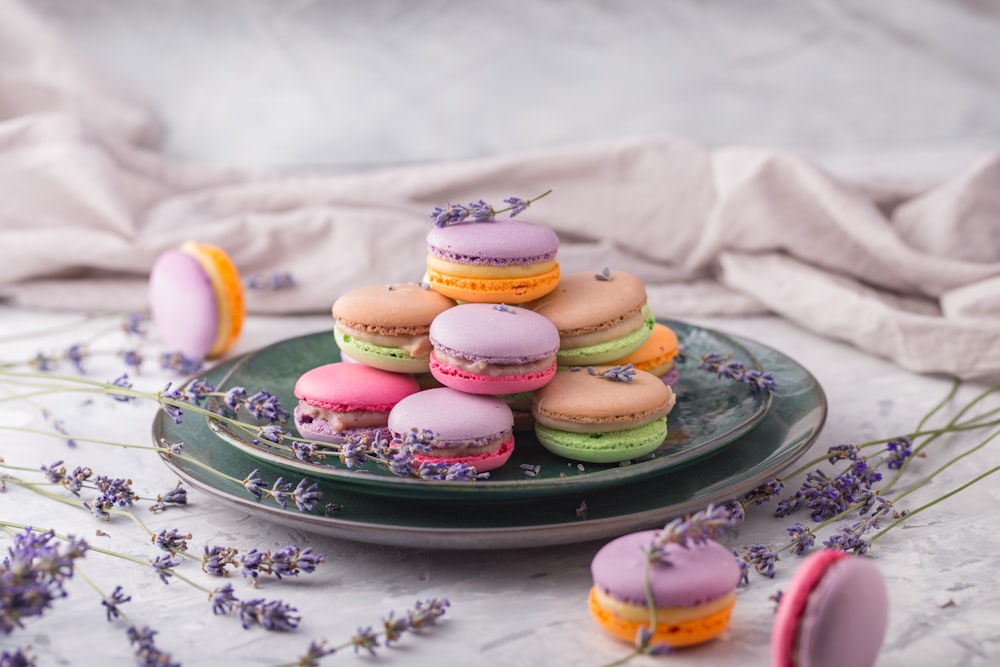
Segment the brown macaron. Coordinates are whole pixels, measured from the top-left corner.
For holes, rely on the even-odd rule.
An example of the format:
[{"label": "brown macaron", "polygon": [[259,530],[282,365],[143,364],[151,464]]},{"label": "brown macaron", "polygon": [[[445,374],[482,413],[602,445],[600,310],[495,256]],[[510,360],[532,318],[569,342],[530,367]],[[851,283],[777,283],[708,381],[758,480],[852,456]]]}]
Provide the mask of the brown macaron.
[{"label": "brown macaron", "polygon": [[546,449],[567,459],[599,463],[609,463],[635,459],[654,452],[667,437],[666,417],[676,403],[674,392],[651,373],[635,370],[628,366],[603,366],[561,371],[544,387],[535,392],[532,407],[537,438]]},{"label": "brown macaron", "polygon": [[436,316],[455,305],[453,300],[417,283],[400,283],[364,286],[345,293],[336,300],[332,307],[335,340],[343,355],[355,361],[383,370],[406,373],[429,373],[429,358],[431,347],[428,335],[431,323]]},{"label": "brown macaron", "polygon": [[552,293],[527,305],[532,310],[547,317],[560,332],[560,349],[556,358],[560,367],[579,366],[608,363],[627,355],[642,345],[651,333],[656,320],[647,305],[645,286],[641,279],[628,272],[606,270],[599,272],[582,272],[565,275]]}]

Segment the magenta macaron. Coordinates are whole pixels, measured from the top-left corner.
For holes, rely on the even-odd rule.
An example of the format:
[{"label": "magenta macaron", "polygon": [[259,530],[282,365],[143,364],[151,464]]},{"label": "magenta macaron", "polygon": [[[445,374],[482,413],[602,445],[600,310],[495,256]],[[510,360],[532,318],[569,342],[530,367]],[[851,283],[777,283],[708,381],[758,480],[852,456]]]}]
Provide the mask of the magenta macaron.
[{"label": "magenta macaron", "polygon": [[293,412],[297,429],[304,438],[336,444],[346,442],[349,438],[362,435],[372,436],[379,431],[386,432],[390,410],[402,399],[419,391],[419,385],[412,376],[378,369],[357,363],[337,362],[313,368],[299,377],[294,388],[294,395],[300,400]]},{"label": "magenta macaron", "polygon": [[486,472],[502,466],[510,457],[514,448],[513,413],[505,402],[496,397],[471,394],[446,387],[425,390],[406,397],[399,401],[389,414],[388,428],[395,438],[404,438],[408,432],[430,431],[435,435],[435,440],[430,451],[415,456],[415,462],[427,461],[471,465],[478,472]]},{"label": "magenta macaron", "polygon": [[870,559],[850,555],[838,550],[824,549],[809,556],[797,569],[781,598],[775,616],[771,640],[772,658],[774,667],[871,667],[875,662],[881,647],[888,624],[888,595],[881,572]]},{"label": "magenta macaron", "polygon": [[439,314],[432,322],[429,334],[432,347],[430,362],[430,373],[443,385],[469,393],[496,395],[533,391],[545,385],[555,374],[557,366],[556,358],[560,340],[558,330],[548,319],[524,308],[499,304],[461,304]]}]

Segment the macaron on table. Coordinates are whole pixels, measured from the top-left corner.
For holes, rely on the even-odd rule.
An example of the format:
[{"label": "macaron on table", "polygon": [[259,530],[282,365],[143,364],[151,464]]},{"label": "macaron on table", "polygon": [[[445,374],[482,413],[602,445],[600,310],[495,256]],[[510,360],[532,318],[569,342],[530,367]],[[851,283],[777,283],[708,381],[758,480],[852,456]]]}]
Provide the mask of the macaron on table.
[{"label": "macaron on table", "polygon": [[198,361],[223,356],[239,339],[245,316],[244,294],[238,270],[224,250],[211,244],[188,241],[178,248],[167,250],[158,257],[150,272],[148,284],[148,299],[152,318],[164,341],[171,350]]},{"label": "macaron on table", "polygon": [[839,550],[823,549],[810,554],[798,567],[782,596],[775,614],[771,645],[774,667],[871,667],[879,654],[888,625],[889,600],[884,580],[878,568],[870,559],[849,555]]},{"label": "macaron on table", "polygon": [[708,641],[718,636],[728,627],[736,599],[735,590],[741,575],[739,565],[729,549],[712,540],[683,545],[672,543],[664,544],[660,558],[648,560],[647,553],[659,535],[658,529],[624,535],[605,544],[594,556],[591,566],[593,582],[589,597],[590,612],[601,628],[619,639],[632,643],[641,627],[649,627],[651,617],[647,589],[655,607],[655,626],[652,630],[652,643],[664,643],[672,647],[690,646]]}]

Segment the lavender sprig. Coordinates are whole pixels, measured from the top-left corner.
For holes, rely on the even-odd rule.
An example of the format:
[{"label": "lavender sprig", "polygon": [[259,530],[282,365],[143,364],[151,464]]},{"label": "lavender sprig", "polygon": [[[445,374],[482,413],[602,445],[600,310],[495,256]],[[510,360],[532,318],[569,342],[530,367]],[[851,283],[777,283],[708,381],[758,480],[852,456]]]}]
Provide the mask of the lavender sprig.
[{"label": "lavender sprig", "polygon": [[509,217],[513,218],[523,212],[534,202],[552,193],[551,189],[531,199],[524,199],[517,197],[508,197],[503,200],[508,206],[500,209],[496,209],[482,199],[464,205],[450,202],[443,207],[437,206],[428,215],[437,227],[441,227],[464,222],[471,218],[472,222],[492,222],[501,213],[509,212]]}]

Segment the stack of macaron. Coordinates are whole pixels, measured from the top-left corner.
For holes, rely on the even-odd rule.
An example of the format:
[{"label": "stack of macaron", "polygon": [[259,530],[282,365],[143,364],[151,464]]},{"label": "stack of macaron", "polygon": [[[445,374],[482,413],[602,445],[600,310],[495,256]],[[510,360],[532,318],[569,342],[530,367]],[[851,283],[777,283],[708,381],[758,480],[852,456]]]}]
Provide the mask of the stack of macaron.
[{"label": "stack of macaron", "polygon": [[[481,407],[502,405],[503,420],[514,417],[513,431],[534,430],[541,445],[560,456],[579,461],[612,463],[641,457],[657,449],[666,438],[666,417],[675,402],[668,380],[656,380],[671,368],[677,337],[653,319],[642,280],[628,272],[607,269],[561,275],[557,255],[560,239],[548,226],[512,218],[530,203],[512,197],[512,217],[503,220],[484,202],[435,210],[435,225],[426,236],[426,272],[420,282],[369,284],[342,293],[332,304],[333,332],[341,361],[309,370],[297,380],[295,420],[301,436],[336,444],[355,434],[388,428],[395,437],[403,435],[400,428],[435,431],[445,444],[437,457],[467,460],[488,452],[454,444],[472,437],[453,423],[463,413],[455,397],[458,393],[480,399]],[[166,268],[203,288],[206,329],[197,341],[176,339],[175,344],[205,357],[221,355],[236,338],[243,304],[231,305],[208,287],[220,281],[220,270],[205,265],[211,251],[187,246],[162,258],[151,277],[151,294],[165,323],[177,310],[177,299],[167,299]],[[445,388],[418,411],[407,411],[409,423],[391,415],[395,405],[437,388]],[[498,444],[495,422],[478,435],[507,453],[476,464],[478,470],[510,457],[506,441]]]},{"label": "stack of macaron", "polygon": [[[387,372],[414,374],[423,391],[402,399],[389,415],[388,430],[398,439],[411,429],[436,432],[438,441],[430,459],[468,462],[480,471],[495,468],[510,457],[510,448],[497,421],[472,428],[479,415],[499,411],[515,432],[533,430],[542,446],[562,457],[581,462],[616,463],[652,454],[667,438],[666,417],[674,405],[676,335],[656,321],[647,304],[644,283],[631,273],[607,269],[561,275],[557,257],[559,237],[546,225],[488,215],[485,221],[470,215],[481,203],[436,210],[436,225],[426,236],[426,273],[420,283],[368,285],[344,293],[333,303],[334,335],[343,359]],[[461,210],[457,220],[449,214]]]}]

